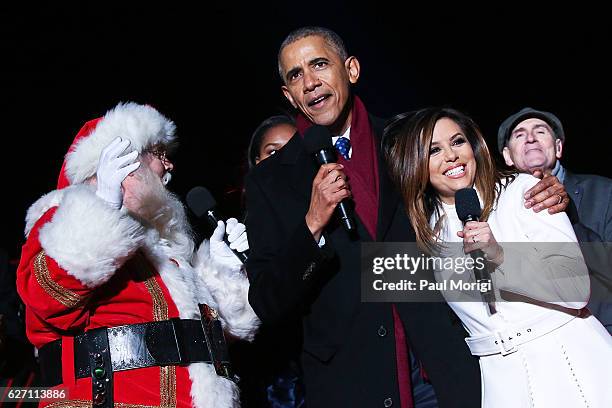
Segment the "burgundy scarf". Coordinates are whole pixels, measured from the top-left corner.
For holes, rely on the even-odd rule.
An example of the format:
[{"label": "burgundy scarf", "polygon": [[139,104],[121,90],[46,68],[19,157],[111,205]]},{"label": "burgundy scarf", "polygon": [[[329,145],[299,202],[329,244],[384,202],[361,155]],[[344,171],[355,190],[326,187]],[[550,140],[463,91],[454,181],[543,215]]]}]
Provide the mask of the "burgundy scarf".
[{"label": "burgundy scarf", "polygon": [[[342,164],[348,177],[355,204],[355,210],[374,242],[376,238],[379,200],[379,189],[378,158],[376,146],[376,138],[370,125],[367,111],[363,103],[358,97],[354,95],[350,133],[350,138],[352,153],[350,160],[345,160],[342,155],[338,155],[338,163]],[[297,127],[299,132],[302,136],[312,124],[307,118],[300,113],[297,117]]]}]

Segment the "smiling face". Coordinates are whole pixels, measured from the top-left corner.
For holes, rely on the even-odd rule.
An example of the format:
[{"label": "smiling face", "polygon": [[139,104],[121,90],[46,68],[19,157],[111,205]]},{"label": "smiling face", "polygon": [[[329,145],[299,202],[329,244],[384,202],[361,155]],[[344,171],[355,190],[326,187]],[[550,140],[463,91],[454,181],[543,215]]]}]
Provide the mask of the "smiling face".
[{"label": "smiling face", "polygon": [[508,166],[513,166],[521,172],[532,172],[535,170],[542,170],[553,169],[556,163],[556,160],[561,158],[562,150],[562,144],[561,140],[555,138],[554,134],[550,126],[544,120],[537,118],[530,118],[521,122],[514,128],[502,153]]},{"label": "smiling face", "polygon": [[332,46],[326,42],[322,36],[312,35],[300,39],[287,45],[282,49],[279,60],[284,83],[282,89],[285,96],[294,107],[299,110],[313,123],[329,127],[331,131],[337,134],[343,133],[350,125],[351,114],[347,104],[350,99],[350,85],[357,82],[359,75],[359,63],[355,57],[350,57],[343,61]]},{"label": "smiling face", "polygon": [[430,149],[429,166],[429,181],[443,202],[449,204],[455,204],[454,194],[458,189],[473,187],[477,168],[473,150],[465,134],[458,124],[449,118],[440,118],[435,125]]}]

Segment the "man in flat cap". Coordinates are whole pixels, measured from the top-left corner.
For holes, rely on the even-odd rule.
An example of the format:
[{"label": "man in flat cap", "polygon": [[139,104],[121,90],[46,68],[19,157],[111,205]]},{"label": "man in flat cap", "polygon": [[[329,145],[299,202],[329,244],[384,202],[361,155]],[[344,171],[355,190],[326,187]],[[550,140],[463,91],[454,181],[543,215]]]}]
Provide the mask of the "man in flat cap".
[{"label": "man in flat cap", "polygon": [[[505,163],[521,172],[532,173],[538,171],[554,175],[563,183],[570,198],[570,204],[567,210],[579,242],[600,242],[607,246],[608,250],[612,241],[612,179],[595,175],[575,174],[564,168],[560,161],[565,143],[565,133],[561,122],[557,116],[552,113],[527,107],[505,119],[498,129],[498,149],[503,156]],[[609,272],[599,274],[594,265],[603,265],[598,260],[590,263],[592,273],[592,301],[588,306],[612,334],[612,303],[609,298],[612,294],[612,278]],[[583,247],[592,252],[594,246],[590,245]],[[585,252],[585,256],[589,264],[589,254]]]}]

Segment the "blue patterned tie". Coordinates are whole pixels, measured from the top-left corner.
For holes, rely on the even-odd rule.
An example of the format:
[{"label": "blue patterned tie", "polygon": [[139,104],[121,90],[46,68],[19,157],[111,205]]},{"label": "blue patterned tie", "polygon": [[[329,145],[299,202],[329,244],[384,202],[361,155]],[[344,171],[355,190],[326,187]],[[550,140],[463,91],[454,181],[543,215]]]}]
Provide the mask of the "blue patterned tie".
[{"label": "blue patterned tie", "polygon": [[351,148],[351,144],[349,139],[345,137],[339,137],[336,141],[334,146],[344,158],[345,160],[349,160],[349,153]]}]

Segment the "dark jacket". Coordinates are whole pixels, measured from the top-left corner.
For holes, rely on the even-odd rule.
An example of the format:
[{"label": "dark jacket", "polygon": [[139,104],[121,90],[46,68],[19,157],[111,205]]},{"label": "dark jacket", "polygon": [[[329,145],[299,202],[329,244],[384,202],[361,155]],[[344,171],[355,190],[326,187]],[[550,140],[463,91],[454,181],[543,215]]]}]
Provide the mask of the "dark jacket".
[{"label": "dark jacket", "polygon": [[566,170],[564,185],[571,199],[570,205],[567,210],[575,231],[578,240],[581,244],[584,257],[590,272],[591,288],[591,294],[588,307],[612,335],[612,270],[610,262],[612,258],[612,180],[608,178],[594,175],[575,174]]},{"label": "dark jacket", "polygon": [[595,232],[606,242],[612,242],[612,179],[595,175],[574,174],[566,170],[564,181],[564,185],[571,199],[570,209],[568,210],[570,217],[577,215],[578,220],[572,219],[573,222],[578,221]]},{"label": "dark jacket", "polygon": [[[308,408],[337,406],[364,407],[383,406],[390,397],[394,405],[399,405],[392,310],[390,303],[362,303],[360,299],[360,257],[361,243],[369,239],[364,227],[356,216],[360,239],[351,239],[341,226],[332,221],[324,230],[326,245],[320,249],[305,223],[313,181],[317,168],[312,159],[304,150],[302,138],[297,133],[279,152],[256,167],[247,180],[248,229],[251,253],[246,267],[251,281],[249,297],[252,306],[264,323],[278,323],[295,316],[302,316],[304,337],[302,357],[307,404]],[[434,303],[405,303],[397,304],[411,348],[422,363],[435,389],[441,407],[478,407],[480,403],[480,376],[477,360],[472,357],[464,341],[465,333],[455,316],[444,302]],[[415,241],[415,235],[399,197],[392,186],[382,159],[379,153],[380,190],[377,241]],[[371,122],[379,139],[382,129],[382,121],[371,118]]]}]

